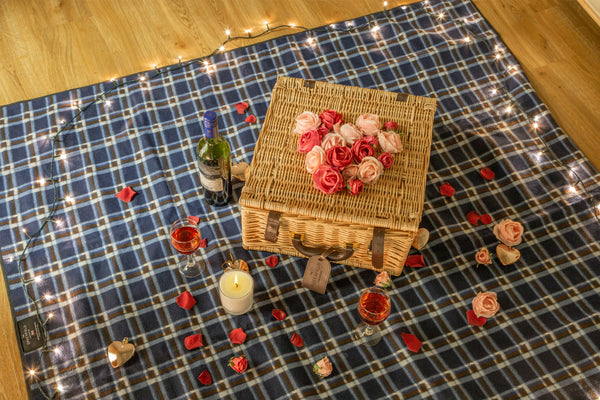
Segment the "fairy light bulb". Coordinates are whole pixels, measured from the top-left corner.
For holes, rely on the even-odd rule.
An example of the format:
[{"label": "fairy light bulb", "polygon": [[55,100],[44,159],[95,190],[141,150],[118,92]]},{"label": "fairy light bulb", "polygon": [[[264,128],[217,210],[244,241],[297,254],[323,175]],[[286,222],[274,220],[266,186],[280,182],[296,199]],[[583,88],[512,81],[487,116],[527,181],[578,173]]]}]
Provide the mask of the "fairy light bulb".
[{"label": "fairy light bulb", "polygon": [[41,186],[45,186],[46,182],[46,180],[42,178],[41,178],[37,180],[37,183]]},{"label": "fairy light bulb", "polygon": [[65,222],[61,219],[57,219],[56,218],[55,223],[58,227],[62,227],[64,223]]},{"label": "fairy light bulb", "polygon": [[220,46],[219,50],[222,51],[226,50],[225,49],[225,47],[224,46]]},{"label": "fairy light bulb", "polygon": [[105,102],[104,102],[107,107],[110,107],[111,105],[111,101],[109,100],[105,100]]},{"label": "fairy light bulb", "polygon": [[31,377],[35,376],[35,370],[31,369],[29,370],[29,374]]},{"label": "fairy light bulb", "polygon": [[248,36],[251,36],[251,29],[246,29],[245,32]]},{"label": "fairy light bulb", "polygon": [[539,127],[539,126],[538,122],[534,122],[533,124],[533,128],[536,129],[540,128]]},{"label": "fairy light bulb", "polygon": [[470,36],[465,36],[463,40],[465,41],[463,42],[469,43],[471,40]]},{"label": "fairy light bulb", "polygon": [[289,23],[289,27],[294,28],[296,27],[296,24],[294,23]]},{"label": "fairy light bulb", "polygon": [[34,282],[36,283],[40,283],[42,279],[41,276],[37,276],[34,278]]},{"label": "fairy light bulb", "polygon": [[572,186],[569,186],[568,190],[570,191],[568,192],[575,193],[576,193],[576,189],[575,187],[571,185]]},{"label": "fairy light bulb", "polygon": [[336,27],[336,25],[334,24],[330,24],[330,28],[335,29]]},{"label": "fairy light bulb", "polygon": [[231,32],[228,28],[225,32],[228,37],[230,37],[230,34]]},{"label": "fairy light bulb", "polygon": [[61,394],[64,390],[64,388],[61,384],[57,384],[56,387],[57,391],[61,392]]},{"label": "fairy light bulb", "polygon": [[495,56],[495,57],[498,61],[501,57],[501,56],[498,52]]},{"label": "fairy light bulb", "polygon": [[370,30],[374,33],[375,35],[380,29],[381,28],[377,25],[375,26]]},{"label": "fairy light bulb", "polygon": [[389,2],[385,1],[383,3],[384,7],[387,7],[388,3]]},{"label": "fairy light bulb", "polygon": [[512,109],[512,105],[511,107],[510,105],[505,108],[505,113],[509,114],[510,112],[511,114]]},{"label": "fairy light bulb", "polygon": [[64,125],[66,121],[64,119],[59,121],[61,125]]},{"label": "fairy light bulb", "polygon": [[141,77],[140,75],[139,81],[140,81],[144,82],[146,79],[146,78],[143,74]]},{"label": "fairy light bulb", "polygon": [[314,38],[310,37],[307,39],[307,43],[312,46],[314,46],[315,40]]},{"label": "fairy light bulb", "polygon": [[203,61],[204,66],[208,66],[209,64],[209,62],[205,60],[206,61]]},{"label": "fairy light bulb", "polygon": [[67,203],[72,204],[74,200],[70,195],[66,195],[64,199]]},{"label": "fairy light bulb", "polygon": [[443,20],[445,16],[446,15],[442,12],[441,11],[438,15],[438,19],[441,20]]}]

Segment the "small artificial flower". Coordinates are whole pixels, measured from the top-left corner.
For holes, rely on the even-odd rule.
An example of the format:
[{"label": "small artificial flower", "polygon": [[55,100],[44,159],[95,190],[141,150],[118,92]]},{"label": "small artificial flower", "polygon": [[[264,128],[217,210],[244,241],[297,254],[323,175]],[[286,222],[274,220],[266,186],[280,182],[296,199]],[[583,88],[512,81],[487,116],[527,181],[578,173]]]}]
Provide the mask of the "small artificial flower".
[{"label": "small artificial flower", "polygon": [[386,289],[390,287],[391,287],[391,279],[389,275],[386,271],[383,271],[377,275],[375,279],[374,284],[379,287]]},{"label": "small artificial flower", "polygon": [[313,370],[316,375],[322,378],[329,376],[332,372],[333,367],[331,363],[327,357],[325,357],[319,361],[314,365]]},{"label": "small artificial flower", "polygon": [[241,355],[242,356],[234,357],[230,358],[229,363],[228,361],[228,366],[238,373],[242,373],[246,370],[248,366],[248,362],[245,356]]}]

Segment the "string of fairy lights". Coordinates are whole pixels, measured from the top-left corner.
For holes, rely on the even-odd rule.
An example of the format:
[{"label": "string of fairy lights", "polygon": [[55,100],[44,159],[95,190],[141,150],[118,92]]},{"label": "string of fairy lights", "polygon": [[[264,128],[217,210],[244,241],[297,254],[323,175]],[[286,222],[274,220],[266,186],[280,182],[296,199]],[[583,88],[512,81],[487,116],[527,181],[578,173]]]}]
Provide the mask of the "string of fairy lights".
[{"label": "string of fairy lights", "polygon": [[[147,75],[143,74],[134,79],[111,80],[112,85],[86,104],[82,104],[81,100],[73,100],[70,105],[76,112],[68,121],[60,120],[60,125],[55,133],[46,137],[52,143],[49,178],[40,177],[36,182],[39,186],[52,185],[53,200],[38,229],[31,233],[25,228],[21,229],[27,238],[19,257],[15,258],[24,292],[31,303],[37,320],[43,331],[44,344],[41,348],[40,353],[60,354],[62,349],[58,346],[51,348],[49,344],[48,325],[54,317],[53,313],[42,314],[43,303],[54,298],[51,293],[46,293],[39,300],[27,286],[42,282],[40,274],[29,279],[24,271],[24,264],[28,251],[37,243],[36,239],[50,223],[62,228],[66,221],[54,217],[61,204],[75,205],[75,199],[69,194],[60,198],[56,167],[58,161],[67,161],[67,153],[58,149],[60,137],[77,123],[89,108],[97,104],[103,104],[107,108],[111,107],[110,95],[124,87],[147,83],[165,74],[200,63],[208,75],[218,67],[208,61],[212,56],[226,51],[229,43],[245,39],[257,39],[276,31],[293,29],[308,32],[305,45],[317,48],[318,34],[328,32],[344,33],[369,29],[377,40],[386,40],[377,19],[356,25],[351,21],[312,30],[306,27],[293,24],[284,24],[272,26],[265,22],[265,29],[254,36],[251,30],[246,30],[244,35],[232,36],[230,29],[225,31],[226,38],[220,46],[204,57],[184,62],[180,55],[178,63],[168,67],[153,66],[154,72]],[[499,114],[516,114],[528,123],[540,146],[533,156],[538,162],[544,155],[558,168],[567,172],[572,183],[567,189],[567,193],[577,193],[578,186],[586,194],[594,210],[594,216],[600,224],[600,203],[594,199],[575,168],[568,165],[555,156],[547,142],[539,136],[542,126],[540,116],[530,117],[512,97],[506,85],[492,89],[492,95],[502,95],[509,100],[509,105],[505,106]],[[431,5],[429,0],[423,0],[422,7],[440,24],[454,22],[466,33],[464,37],[457,39],[451,38],[447,40],[454,45],[462,43],[467,46],[475,42],[484,44],[493,58],[499,74],[503,77],[516,71],[516,67],[503,61],[503,51],[500,45],[492,43],[486,33],[476,34],[468,26],[475,21],[470,16],[451,18],[442,1],[436,6]],[[48,392],[42,387],[35,368],[30,368],[28,374],[46,399],[54,399],[66,389],[59,382],[55,382],[53,390]],[[389,19],[386,0],[383,4],[384,17]],[[433,34],[441,34],[436,26]],[[403,9],[409,7],[404,4]],[[47,361],[52,364],[51,358]]]}]

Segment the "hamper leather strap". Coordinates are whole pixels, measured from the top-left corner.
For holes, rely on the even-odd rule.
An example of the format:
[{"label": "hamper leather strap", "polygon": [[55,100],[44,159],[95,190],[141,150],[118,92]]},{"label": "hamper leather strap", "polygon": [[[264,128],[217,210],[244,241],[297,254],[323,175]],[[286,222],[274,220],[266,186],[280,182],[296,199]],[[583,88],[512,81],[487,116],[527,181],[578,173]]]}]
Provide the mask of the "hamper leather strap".
[{"label": "hamper leather strap", "polygon": [[268,215],[264,236],[265,240],[271,242],[276,243],[278,239],[279,221],[281,214],[280,212],[270,211]]},{"label": "hamper leather strap", "polygon": [[372,259],[372,263],[373,267],[377,270],[383,270],[384,239],[385,235],[385,229],[377,227],[374,227],[373,232],[373,238],[371,244]]},{"label": "hamper leather strap", "polygon": [[351,257],[354,252],[354,248],[353,244],[347,243],[345,249],[336,249],[324,247],[308,247],[302,243],[302,235],[298,234],[294,234],[292,238],[292,243],[295,249],[302,254],[308,257],[311,257],[317,255],[324,255],[331,261],[341,261]]}]

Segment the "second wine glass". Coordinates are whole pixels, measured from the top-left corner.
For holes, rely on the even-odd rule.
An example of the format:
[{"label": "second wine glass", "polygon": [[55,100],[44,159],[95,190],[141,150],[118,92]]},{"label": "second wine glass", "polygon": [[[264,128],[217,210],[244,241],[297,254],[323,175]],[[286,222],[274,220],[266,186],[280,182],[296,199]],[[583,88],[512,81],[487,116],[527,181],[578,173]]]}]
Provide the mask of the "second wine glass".
[{"label": "second wine glass", "polygon": [[186,277],[190,278],[200,275],[205,268],[205,264],[196,260],[193,254],[200,247],[201,241],[201,234],[198,225],[191,221],[187,217],[176,221],[172,224],[169,231],[171,244],[178,252],[187,256],[179,262],[179,271]]}]

